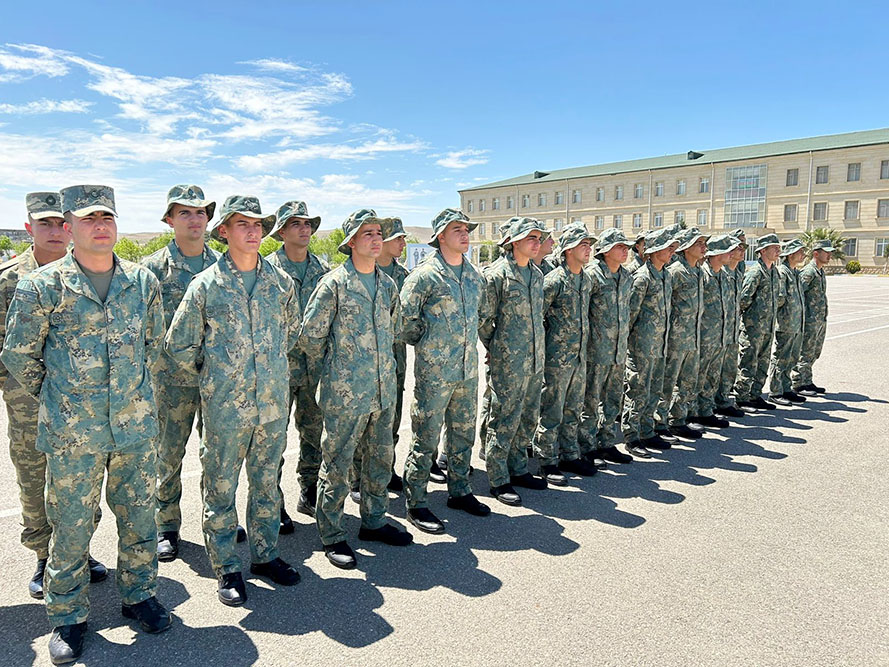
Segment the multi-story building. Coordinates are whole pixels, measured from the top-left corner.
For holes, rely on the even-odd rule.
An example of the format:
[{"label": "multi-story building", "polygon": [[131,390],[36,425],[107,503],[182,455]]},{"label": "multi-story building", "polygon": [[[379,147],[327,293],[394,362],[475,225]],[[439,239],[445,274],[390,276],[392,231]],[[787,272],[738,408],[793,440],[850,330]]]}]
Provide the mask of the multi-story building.
[{"label": "multi-story building", "polygon": [[858,259],[863,266],[884,266],[883,254],[889,246],[889,128],[714,150],[692,150],[681,154],[528,174],[459,191],[462,209],[480,225],[471,236],[473,246],[499,239],[498,226],[516,214],[538,218],[558,232],[571,222],[582,221],[593,234],[609,227],[621,227],[628,236],[681,221],[715,234],[740,227],[750,228],[748,239],[774,232],[783,240],[817,227],[837,228],[847,240],[844,250],[848,259]]}]

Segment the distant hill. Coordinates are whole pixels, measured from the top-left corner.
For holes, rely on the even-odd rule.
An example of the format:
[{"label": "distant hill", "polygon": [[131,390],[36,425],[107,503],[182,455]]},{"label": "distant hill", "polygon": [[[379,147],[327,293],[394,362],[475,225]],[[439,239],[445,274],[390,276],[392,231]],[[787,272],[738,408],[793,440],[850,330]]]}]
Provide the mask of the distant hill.
[{"label": "distant hill", "polygon": [[[431,237],[431,229],[426,227],[416,227],[406,226],[405,230],[409,236],[415,237],[422,243],[428,243]],[[140,232],[138,233],[120,233],[118,236],[128,238],[138,243],[143,244],[164,232]],[[325,237],[330,234],[333,230],[319,230],[316,234],[320,237]]]}]

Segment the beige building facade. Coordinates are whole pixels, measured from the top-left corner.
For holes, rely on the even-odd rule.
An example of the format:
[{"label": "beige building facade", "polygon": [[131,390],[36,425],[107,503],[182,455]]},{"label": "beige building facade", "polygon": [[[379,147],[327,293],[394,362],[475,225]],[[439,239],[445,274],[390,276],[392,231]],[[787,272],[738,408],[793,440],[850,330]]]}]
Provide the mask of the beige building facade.
[{"label": "beige building facade", "polygon": [[857,259],[863,267],[885,266],[884,253],[889,246],[889,128],[707,151],[703,150],[654,158],[529,174],[460,191],[461,207],[479,226],[470,238],[476,253],[482,244],[499,239],[499,226],[514,215],[536,217],[558,233],[571,222],[582,222],[594,234],[610,227],[620,227],[629,237],[683,220],[714,235],[745,226],[749,239],[775,232],[783,241],[815,227],[837,228],[848,241],[844,249],[848,260]]}]

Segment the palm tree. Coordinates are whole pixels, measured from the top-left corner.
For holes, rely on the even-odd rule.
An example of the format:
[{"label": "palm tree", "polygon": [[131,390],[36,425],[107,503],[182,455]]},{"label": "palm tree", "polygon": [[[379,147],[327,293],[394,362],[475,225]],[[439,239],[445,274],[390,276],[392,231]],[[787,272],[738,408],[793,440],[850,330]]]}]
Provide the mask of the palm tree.
[{"label": "palm tree", "polygon": [[846,241],[839,230],[827,228],[816,228],[801,234],[800,239],[807,248],[807,254],[811,257],[812,247],[815,241],[822,240],[830,240],[832,246],[837,249],[833,254],[833,259],[837,260],[841,263],[845,262],[846,257],[843,251]]}]

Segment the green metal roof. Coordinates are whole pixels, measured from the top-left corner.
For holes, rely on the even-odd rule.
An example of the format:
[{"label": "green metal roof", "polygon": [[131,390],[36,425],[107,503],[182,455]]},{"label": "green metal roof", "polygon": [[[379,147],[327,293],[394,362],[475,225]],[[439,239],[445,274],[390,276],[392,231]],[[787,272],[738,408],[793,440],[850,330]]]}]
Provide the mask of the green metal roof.
[{"label": "green metal roof", "polygon": [[499,187],[541,183],[580,178],[703,164],[764,158],[772,156],[878,144],[889,143],[889,128],[879,129],[782,141],[711,150],[695,150],[701,156],[693,160],[689,159],[687,153],[609,163],[544,172],[545,176],[535,178],[533,173],[460,190],[464,192]]}]

